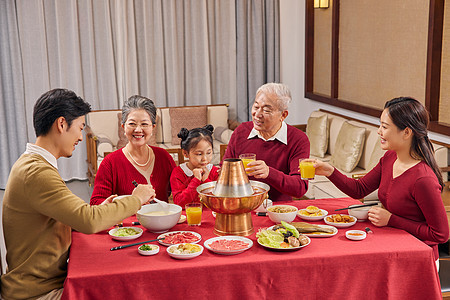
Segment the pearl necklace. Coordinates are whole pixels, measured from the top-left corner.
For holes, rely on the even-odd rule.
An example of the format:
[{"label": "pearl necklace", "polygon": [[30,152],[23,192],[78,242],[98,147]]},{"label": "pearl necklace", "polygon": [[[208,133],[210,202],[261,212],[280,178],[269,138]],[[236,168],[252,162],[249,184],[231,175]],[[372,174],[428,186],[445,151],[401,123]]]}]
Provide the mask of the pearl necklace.
[{"label": "pearl necklace", "polygon": [[127,149],[127,147],[124,147],[125,150],[135,164],[141,167],[145,167],[150,161],[151,156],[150,154],[150,150],[148,146],[146,146],[148,149],[148,159],[146,163],[142,164],[138,163],[133,157],[131,154]]}]

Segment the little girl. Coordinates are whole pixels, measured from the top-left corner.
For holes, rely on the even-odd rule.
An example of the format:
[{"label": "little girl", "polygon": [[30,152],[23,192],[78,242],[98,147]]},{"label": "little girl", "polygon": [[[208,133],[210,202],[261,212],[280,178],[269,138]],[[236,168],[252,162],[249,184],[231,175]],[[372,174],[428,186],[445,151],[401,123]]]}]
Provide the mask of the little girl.
[{"label": "little girl", "polygon": [[189,130],[183,127],[177,135],[181,140],[181,147],[183,154],[189,161],[180,165],[173,170],[170,180],[173,196],[174,203],[183,207],[188,203],[195,202],[199,202],[198,194],[196,188],[203,183],[217,180],[218,176],[218,168],[214,166],[210,163],[212,158],[213,150],[213,141],[212,134],[214,127],[211,125],[207,125],[201,128],[196,128]]}]

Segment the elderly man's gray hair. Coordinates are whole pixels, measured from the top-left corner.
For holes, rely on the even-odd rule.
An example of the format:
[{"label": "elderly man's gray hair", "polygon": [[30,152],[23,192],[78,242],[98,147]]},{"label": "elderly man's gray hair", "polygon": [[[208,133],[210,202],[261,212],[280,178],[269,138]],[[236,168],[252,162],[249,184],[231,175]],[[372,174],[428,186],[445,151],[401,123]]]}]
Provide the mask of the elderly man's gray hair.
[{"label": "elderly man's gray hair", "polygon": [[267,83],[263,85],[257,90],[256,95],[260,94],[258,93],[263,93],[267,95],[272,95],[276,96],[278,109],[281,111],[288,110],[289,103],[291,102],[291,93],[289,89],[286,85],[279,83]]}]

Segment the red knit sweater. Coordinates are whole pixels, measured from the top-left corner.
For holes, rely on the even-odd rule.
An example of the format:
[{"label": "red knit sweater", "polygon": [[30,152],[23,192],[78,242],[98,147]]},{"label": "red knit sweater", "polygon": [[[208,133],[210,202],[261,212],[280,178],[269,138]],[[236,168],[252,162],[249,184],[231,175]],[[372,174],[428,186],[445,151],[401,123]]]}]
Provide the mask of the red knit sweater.
[{"label": "red knit sweater", "polygon": [[256,179],[250,176],[249,179],[264,182],[270,186],[269,196],[272,201],[281,201],[292,200],[291,196],[300,197],[304,195],[308,189],[308,185],[307,181],[301,179],[299,171],[299,160],[303,158],[308,158],[310,153],[310,143],[305,133],[293,126],[287,125],[287,145],[277,140],[265,141],[257,137],[247,139],[253,127],[253,122],[245,122],[236,128],[231,137],[224,158],[238,158],[241,153],[256,153],[256,160],[263,160],[269,168],[269,174],[267,178],[263,179]]},{"label": "red knit sweater", "polygon": [[173,171],[170,180],[173,196],[174,203],[179,205],[183,207],[188,203],[195,202],[199,202],[198,195],[196,188],[200,185],[207,182],[216,181],[218,177],[218,168],[212,165],[212,168],[207,179],[203,182],[199,180],[193,176],[188,176],[180,166],[177,166]]},{"label": "red knit sweater", "polygon": [[392,213],[388,225],[389,226],[405,230],[433,248],[436,260],[439,256],[437,244],[446,242],[449,238],[449,227],[446,212],[441,197],[441,188],[435,175],[431,168],[423,161],[412,167],[396,178],[393,178],[393,165],[397,158],[396,152],[388,151],[380,160],[380,162],[369,173],[359,180],[349,178],[341,173],[336,169],[329,178],[337,187],[345,193],[354,198],[362,198],[379,187],[378,195],[380,201],[387,210]]},{"label": "red knit sweater", "polygon": [[[121,148],[106,156],[101,163],[95,178],[94,189],[91,197],[90,204],[95,205],[101,204],[106,198],[113,194],[122,195],[130,195],[135,187],[132,182],[134,180],[140,184],[148,184],[145,178],[124,155]],[[166,150],[158,147],[151,146],[155,156],[155,161],[153,171],[150,177],[150,182],[155,190],[157,199],[164,201],[168,201],[168,197],[170,194],[170,185],[169,181],[172,170],[176,167],[174,160]]]}]

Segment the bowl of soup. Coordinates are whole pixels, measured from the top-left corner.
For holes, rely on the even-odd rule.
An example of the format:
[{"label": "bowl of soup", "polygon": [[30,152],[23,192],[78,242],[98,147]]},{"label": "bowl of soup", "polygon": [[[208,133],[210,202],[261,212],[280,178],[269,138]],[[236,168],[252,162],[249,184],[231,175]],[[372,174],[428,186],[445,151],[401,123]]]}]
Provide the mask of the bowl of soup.
[{"label": "bowl of soup", "polygon": [[152,232],[159,233],[166,232],[177,224],[180,217],[182,211],[182,207],[178,205],[174,204],[168,204],[170,208],[166,211],[161,205],[155,204],[148,204],[143,206],[136,214],[137,218],[141,225],[147,229]]}]

